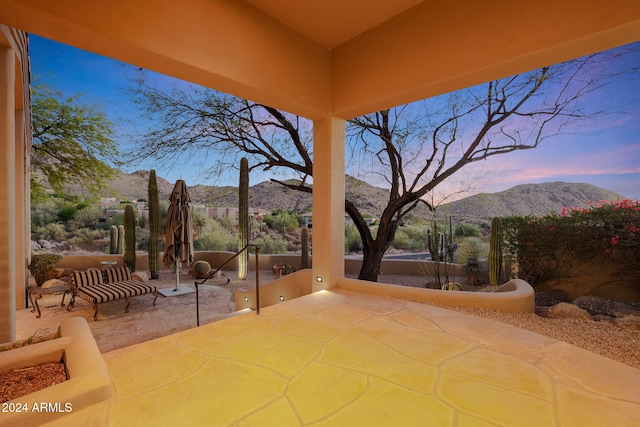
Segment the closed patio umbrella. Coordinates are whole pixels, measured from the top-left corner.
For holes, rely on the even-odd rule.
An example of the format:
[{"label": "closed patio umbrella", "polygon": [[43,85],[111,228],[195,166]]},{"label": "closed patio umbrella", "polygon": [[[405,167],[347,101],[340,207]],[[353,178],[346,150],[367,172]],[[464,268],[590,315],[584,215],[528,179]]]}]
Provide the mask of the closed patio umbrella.
[{"label": "closed patio umbrella", "polygon": [[189,205],[190,199],[187,189],[186,184],[184,180],[177,180],[173,190],[170,196],[170,203],[167,214],[167,222],[164,239],[164,254],[163,261],[166,266],[175,268],[176,278],[176,284],[175,289],[167,289],[159,290],[163,295],[167,296],[178,295],[196,291],[190,288],[180,288],[179,277],[181,267],[183,263],[190,265],[193,260],[194,249],[193,242],[193,231]]}]

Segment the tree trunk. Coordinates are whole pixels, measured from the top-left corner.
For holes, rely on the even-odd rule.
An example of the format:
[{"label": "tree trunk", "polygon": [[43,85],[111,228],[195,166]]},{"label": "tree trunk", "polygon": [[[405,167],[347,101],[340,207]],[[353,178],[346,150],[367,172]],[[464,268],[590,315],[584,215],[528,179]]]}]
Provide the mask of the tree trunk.
[{"label": "tree trunk", "polygon": [[349,214],[360,234],[363,245],[363,260],[358,279],[376,282],[381,269],[381,262],[385,252],[393,242],[398,223],[394,218],[394,211],[390,209],[386,210],[381,217],[375,239],[374,240],[369,228],[361,214],[352,202],[345,200],[345,211]]},{"label": "tree trunk", "polygon": [[359,273],[358,279],[368,281],[377,282],[378,276],[381,272],[381,261],[386,249],[380,245],[377,239],[371,247],[363,247],[363,260],[360,272]]}]

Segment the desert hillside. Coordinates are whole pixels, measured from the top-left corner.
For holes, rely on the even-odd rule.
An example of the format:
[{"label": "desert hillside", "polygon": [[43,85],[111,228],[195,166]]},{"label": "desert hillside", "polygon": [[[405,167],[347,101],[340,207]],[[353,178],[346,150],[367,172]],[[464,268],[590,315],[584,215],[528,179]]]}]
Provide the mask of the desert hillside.
[{"label": "desert hillside", "polygon": [[[443,215],[452,215],[456,221],[483,223],[495,216],[522,215],[542,215],[552,212],[559,212],[563,206],[571,207],[584,206],[590,201],[623,199],[623,196],[593,185],[580,183],[550,182],[550,183],[518,185],[502,192],[477,194],[460,200],[439,206],[437,211]],[[310,210],[312,206],[311,194],[293,190],[271,181],[266,181],[250,186],[250,207],[271,211],[279,208],[301,211]],[[361,211],[374,217],[380,216],[388,200],[388,191],[382,188],[375,187],[353,177],[346,177],[347,198],[356,204]],[[117,178],[112,181],[103,195],[107,196],[116,196],[128,200],[147,197],[147,185],[149,173],[145,171],[138,171],[131,174],[119,172]],[[189,187],[190,195],[194,203],[200,203],[212,206],[237,206],[237,187],[195,185]],[[158,176],[159,191],[161,199],[168,199],[174,184]],[[416,208],[414,217],[418,219],[428,219],[431,215],[425,207]],[[293,179],[286,183],[297,184]]]}]

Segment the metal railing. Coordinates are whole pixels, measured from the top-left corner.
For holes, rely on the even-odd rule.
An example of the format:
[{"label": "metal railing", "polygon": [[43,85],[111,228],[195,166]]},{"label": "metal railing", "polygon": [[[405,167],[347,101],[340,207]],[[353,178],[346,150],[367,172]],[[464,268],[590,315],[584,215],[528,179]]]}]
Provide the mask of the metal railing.
[{"label": "metal railing", "polygon": [[260,247],[254,244],[248,244],[236,253],[226,261],[219,267],[214,271],[208,274],[201,282],[195,281],[196,297],[197,322],[197,326],[201,325],[200,324],[199,307],[199,294],[198,289],[199,285],[202,285],[210,279],[212,278],[230,262],[243,252],[248,250],[251,247],[255,248],[255,271],[256,277],[255,281],[256,283],[255,287],[256,291],[256,314],[259,314],[260,307],[259,300],[259,257]]}]

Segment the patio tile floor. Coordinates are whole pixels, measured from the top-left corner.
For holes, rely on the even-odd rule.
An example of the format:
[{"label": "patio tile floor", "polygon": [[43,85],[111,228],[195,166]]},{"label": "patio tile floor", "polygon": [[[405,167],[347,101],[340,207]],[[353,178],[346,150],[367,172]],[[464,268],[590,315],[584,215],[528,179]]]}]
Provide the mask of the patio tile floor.
[{"label": "patio tile floor", "polygon": [[316,293],[260,310],[262,314],[248,313],[107,352],[104,356],[116,391],[114,397],[103,403],[62,417],[49,425],[130,425],[287,426],[302,425],[329,426],[365,425],[370,426],[412,425],[447,426],[636,426],[640,419],[640,371],[573,346],[511,326],[428,305],[335,289]]}]

